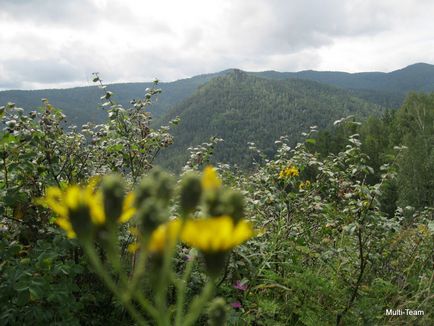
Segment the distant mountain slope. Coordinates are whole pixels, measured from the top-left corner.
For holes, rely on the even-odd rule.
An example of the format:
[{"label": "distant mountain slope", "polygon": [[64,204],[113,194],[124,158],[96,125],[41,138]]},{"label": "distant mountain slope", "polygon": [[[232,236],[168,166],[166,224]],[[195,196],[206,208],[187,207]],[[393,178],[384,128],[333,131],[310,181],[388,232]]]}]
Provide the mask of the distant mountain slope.
[{"label": "distant mountain slope", "polygon": [[224,162],[246,164],[251,160],[249,155],[247,143],[254,142],[269,155],[274,151],[274,141],[283,135],[288,135],[294,144],[300,139],[301,132],[306,131],[313,125],[324,127],[328,126],[336,119],[352,114],[362,117],[378,113],[383,109],[379,106],[349,95],[346,91],[312,81],[298,79],[276,80],[260,78],[236,70],[224,76],[216,78],[199,88],[192,96],[170,111],[165,118],[166,122],[177,116],[181,117],[181,122],[173,131],[175,143],[163,155],[161,161],[165,165],[173,167],[179,162],[185,162],[187,155],[186,149],[190,146],[199,144],[206,141],[212,136],[217,136],[223,138],[224,142],[216,152],[215,160]]},{"label": "distant mountain slope", "polygon": [[[397,108],[401,105],[408,91],[434,91],[434,65],[419,63],[388,73],[375,72],[357,73],[311,71],[291,72],[283,72],[269,71],[247,73],[257,77],[280,80],[291,78],[307,79],[335,86],[350,91],[352,95],[386,107]],[[62,109],[68,117],[70,122],[78,125],[90,121],[98,123],[106,118],[105,112],[98,107],[99,98],[102,94],[99,89],[93,86],[76,88],[23,91],[14,90],[8,91],[0,91],[0,106],[13,101],[19,106],[29,110],[36,108],[41,104],[41,98],[48,98],[53,105]],[[194,93],[198,87],[204,84],[213,78],[224,75],[234,69],[230,69],[218,73],[202,75],[167,83],[161,83],[159,86],[163,91],[158,100],[150,109],[155,118],[162,117],[172,107],[180,103]],[[115,100],[126,106],[132,99],[142,97],[146,88],[152,86],[152,83],[134,83],[112,84],[108,88],[115,93]]]},{"label": "distant mountain slope", "polygon": [[255,76],[273,79],[299,78],[312,80],[346,89],[355,89],[372,90],[392,92],[398,92],[421,91],[423,92],[434,91],[434,65],[423,63],[417,63],[389,73],[379,72],[372,72],[352,73],[332,71],[319,71],[309,70],[297,72],[284,72],[268,71],[253,73]]},{"label": "distant mountain slope", "polygon": [[[106,114],[103,109],[99,107],[100,97],[104,93],[95,86],[64,89],[28,90],[16,90],[0,91],[0,105],[4,105],[8,102],[13,102],[27,110],[31,110],[41,105],[41,98],[47,98],[52,105],[62,109],[71,123],[79,125],[91,121],[96,123],[104,121]],[[157,117],[164,115],[171,107],[188,97],[201,85],[215,77],[225,73],[225,71],[213,74],[200,75],[190,78],[167,83],[162,82],[158,86],[163,92],[158,96],[157,100],[150,109],[154,116]],[[126,107],[132,99],[136,99],[144,96],[146,87],[152,87],[152,83],[123,83],[108,85],[108,89],[114,93],[113,99]]]},{"label": "distant mountain slope", "polygon": [[285,72],[267,71],[252,74],[258,76],[273,79],[277,79],[296,78],[312,80],[331,85],[344,89],[351,90],[353,95],[366,99],[375,103],[391,107],[399,107],[402,103],[406,95],[409,91],[434,92],[434,65],[423,63],[417,63],[389,73],[377,72],[348,73],[344,72],[322,71],[316,71],[310,70],[292,73],[293,72]]}]

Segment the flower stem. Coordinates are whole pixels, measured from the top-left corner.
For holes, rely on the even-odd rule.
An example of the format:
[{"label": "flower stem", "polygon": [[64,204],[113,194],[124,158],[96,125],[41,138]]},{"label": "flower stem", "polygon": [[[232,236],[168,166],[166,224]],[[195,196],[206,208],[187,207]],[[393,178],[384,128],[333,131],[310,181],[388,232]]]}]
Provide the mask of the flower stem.
[{"label": "flower stem", "polygon": [[184,309],[184,304],[186,288],[187,283],[189,278],[192,271],[194,259],[190,259],[187,263],[184,271],[182,279],[178,281],[179,287],[178,285],[177,290],[176,311],[175,324],[176,326],[180,326],[182,322],[182,320]]},{"label": "flower stem", "polygon": [[182,325],[185,326],[193,325],[202,313],[205,306],[208,302],[212,295],[214,291],[214,280],[211,278],[202,290],[201,294],[194,299],[190,307],[190,309],[183,322]]},{"label": "flower stem", "polygon": [[105,284],[115,295],[121,302],[128,311],[131,317],[136,321],[138,325],[147,325],[147,323],[133,305],[129,299],[125,300],[124,296],[121,295],[118,288],[113,280],[107,272],[101,262],[99,257],[94,248],[89,242],[88,244],[84,244],[84,250],[96,272],[98,274]]}]

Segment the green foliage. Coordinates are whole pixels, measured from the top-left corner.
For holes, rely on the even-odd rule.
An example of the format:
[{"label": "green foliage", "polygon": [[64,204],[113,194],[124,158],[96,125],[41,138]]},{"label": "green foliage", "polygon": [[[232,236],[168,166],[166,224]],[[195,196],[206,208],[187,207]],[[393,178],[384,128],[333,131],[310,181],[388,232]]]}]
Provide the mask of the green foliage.
[{"label": "green foliage", "polygon": [[[45,100],[37,111],[27,112],[11,103],[0,107],[0,208],[1,269],[0,314],[1,324],[26,324],[35,321],[40,324],[57,323],[68,324],[100,324],[104,321],[117,320],[128,320],[121,308],[117,308],[113,298],[96,279],[83,262],[83,254],[53,228],[53,215],[36,204],[35,200],[43,195],[48,187],[82,183],[95,176],[112,172],[123,173],[132,182],[151,168],[156,154],[172,142],[168,126],[157,130],[150,129],[150,116],[146,109],[158,89],[152,88],[142,100],[137,100],[131,108],[126,109],[112,101],[107,105],[108,121],[100,125],[85,124],[80,130],[65,123],[65,115]],[[102,96],[107,98],[108,91]]]},{"label": "green foliage", "polygon": [[[76,245],[55,232],[52,239],[41,239],[30,245],[25,246],[16,241],[11,242],[5,236],[0,243],[0,256],[2,263],[0,267],[0,325],[44,324],[67,325],[79,325],[83,324],[98,325],[104,322],[110,323],[123,318],[121,310],[113,304],[111,296],[89,270]],[[2,235],[6,234],[4,229]]]},{"label": "green foliage", "polygon": [[[411,93],[406,99],[402,107],[396,111],[386,111],[382,117],[371,117],[363,124],[355,123],[353,119],[343,119],[338,127],[333,130],[320,131],[314,145],[308,145],[311,149],[325,156],[329,153],[337,153],[345,149],[348,144],[348,137],[353,134],[358,133],[362,142],[361,150],[368,156],[369,165],[374,169],[375,173],[367,177],[367,181],[372,184],[380,179],[381,173],[380,167],[384,164],[390,164],[395,163],[395,169],[398,174],[396,179],[385,183],[385,195],[381,198],[383,210],[393,215],[397,206],[411,206],[420,209],[426,206],[433,206],[434,178],[434,150],[434,94]],[[400,156],[395,155],[397,150],[400,151]]]},{"label": "green foliage", "polygon": [[[432,323],[431,307],[432,301],[432,253],[434,249],[433,209],[429,208],[419,211],[400,209],[391,217],[382,211],[381,202],[385,185],[397,176],[392,165],[384,165],[379,181],[371,184],[367,183],[368,176],[375,172],[367,163],[369,158],[363,151],[358,135],[351,135],[345,150],[322,158],[308,150],[309,143],[298,144],[293,151],[288,147],[288,139],[282,138],[278,143],[279,148],[276,157],[257,165],[256,172],[248,175],[231,174],[229,179],[247,194],[250,215],[263,230],[263,235],[250,242],[248,247],[236,252],[247,264],[240,264],[236,258],[232,263],[227,277],[233,281],[244,279],[248,280],[248,289],[242,292],[226,287],[222,291],[240,301],[242,306],[233,317],[234,325],[242,320],[260,325],[348,325],[401,323],[403,319],[386,315],[384,310],[404,308],[424,310],[425,316],[405,316],[405,322],[427,324]],[[280,172],[287,166],[297,166],[300,172],[298,176],[282,179]],[[313,129],[306,137],[312,137]]]}]

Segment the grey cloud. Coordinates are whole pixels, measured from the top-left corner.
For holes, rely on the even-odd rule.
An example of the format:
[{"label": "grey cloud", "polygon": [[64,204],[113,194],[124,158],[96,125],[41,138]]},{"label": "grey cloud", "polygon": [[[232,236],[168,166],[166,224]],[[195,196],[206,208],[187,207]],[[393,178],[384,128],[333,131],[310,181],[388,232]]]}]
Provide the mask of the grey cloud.
[{"label": "grey cloud", "polygon": [[102,18],[106,17],[114,22],[124,22],[131,19],[132,13],[128,7],[115,3],[104,6],[98,6],[93,2],[89,0],[0,0],[0,17],[11,19],[16,21],[31,22],[38,26],[51,25],[59,25],[79,29],[89,29],[99,22]]},{"label": "grey cloud", "polygon": [[2,0],[1,3],[0,12],[7,17],[20,21],[26,21],[30,20],[40,23],[38,24],[59,23],[77,23],[86,20],[92,21],[91,20],[97,9],[90,1],[84,0],[65,1],[51,0]]},{"label": "grey cloud", "polygon": [[76,81],[82,78],[82,77],[79,71],[68,63],[50,60],[7,60],[3,62],[3,68],[9,76],[13,76],[13,78],[22,82],[51,83],[59,83],[71,81]]},{"label": "grey cloud", "polygon": [[[176,23],[176,18],[188,20],[181,12],[166,16],[161,8],[154,14],[151,4],[136,9],[121,0],[101,2],[109,5],[97,5],[95,1],[89,0],[62,1],[58,0],[0,0],[0,28],[2,18],[14,22],[25,21],[27,25],[8,35],[0,33],[0,48],[8,48],[12,43],[14,56],[0,58],[0,87],[32,85],[75,83],[84,85],[93,71],[99,71],[108,82],[149,80],[154,77],[169,80],[231,68],[239,68],[247,70],[266,70],[270,69],[291,71],[318,68],[323,58],[322,49],[350,40],[356,44],[364,38],[381,40],[377,36],[389,33],[404,19],[408,25],[419,20],[419,15],[434,7],[428,0],[419,0],[427,7],[414,7],[412,0],[402,0],[399,5],[393,0],[342,1],[338,0],[269,0],[221,1],[221,12],[203,12],[204,18],[201,22]],[[193,9],[188,1],[185,7],[186,13]],[[57,33],[46,35],[51,29]],[[428,30],[431,23],[424,28]]]},{"label": "grey cloud", "polygon": [[372,1],[356,1],[326,0],[322,1],[302,0],[289,1],[281,0],[269,1],[265,0],[241,2],[237,7],[228,9],[227,14],[226,33],[233,41],[241,47],[248,47],[253,54],[258,53],[265,54],[295,52],[301,49],[318,47],[332,43],[336,37],[372,35],[388,29],[389,22],[386,14],[388,7],[379,5]]}]

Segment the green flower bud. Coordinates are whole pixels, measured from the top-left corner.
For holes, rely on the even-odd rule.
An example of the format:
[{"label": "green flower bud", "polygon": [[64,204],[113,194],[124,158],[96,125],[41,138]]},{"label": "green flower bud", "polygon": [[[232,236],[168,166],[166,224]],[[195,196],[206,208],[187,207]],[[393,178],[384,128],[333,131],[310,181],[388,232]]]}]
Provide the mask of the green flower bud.
[{"label": "green flower bud", "polygon": [[174,188],[174,184],[175,184],[174,178],[167,173],[163,171],[159,170],[155,170],[152,176],[154,178],[156,187],[155,195],[161,200],[167,204],[170,200],[172,196]]},{"label": "green flower bud", "polygon": [[180,195],[180,204],[181,212],[185,215],[192,213],[196,208],[200,201],[202,190],[201,180],[200,177],[194,174],[188,174],[183,178],[181,182]]},{"label": "green flower bud", "polygon": [[224,215],[225,211],[225,209],[224,205],[222,201],[222,194],[221,190],[218,190],[214,191],[208,191],[204,193],[204,200],[206,211],[208,216],[216,217]]},{"label": "green flower bud", "polygon": [[173,191],[174,181],[172,177],[168,174],[164,172],[159,169],[154,169],[149,175],[143,178],[138,187],[136,191],[136,207],[139,207],[142,202],[151,197],[156,197],[163,201],[166,205],[168,203],[172,195]]},{"label": "green flower bud", "polygon": [[228,310],[228,308],[224,299],[220,297],[218,297],[213,300],[210,304],[209,308],[208,309],[208,319],[209,317],[208,324],[211,326],[222,326],[226,325]]},{"label": "green flower bud", "polygon": [[116,223],[122,213],[124,196],[125,196],[125,190],[122,178],[118,175],[110,175],[103,178],[101,185],[103,195],[104,209],[105,215],[108,223]]},{"label": "green flower bud", "polygon": [[69,214],[69,218],[73,229],[76,234],[78,239],[83,243],[91,241],[93,237],[95,229],[95,225],[92,222],[89,206],[83,205],[79,205],[75,210],[70,210]]},{"label": "green flower bud", "polygon": [[232,217],[235,223],[238,223],[244,216],[244,210],[245,206],[244,202],[244,198],[240,192],[231,190],[227,190],[223,195],[222,201],[223,201],[225,208],[225,214],[223,215],[228,215]]},{"label": "green flower bud", "polygon": [[135,205],[137,208],[148,199],[154,196],[155,192],[154,181],[148,176],[144,178],[143,178],[139,184],[135,191]]},{"label": "green flower bud", "polygon": [[158,200],[154,198],[149,198],[144,201],[138,209],[137,213],[137,217],[140,222],[140,227],[142,231],[147,237],[161,224],[168,220],[168,216],[165,209],[163,204]]}]

